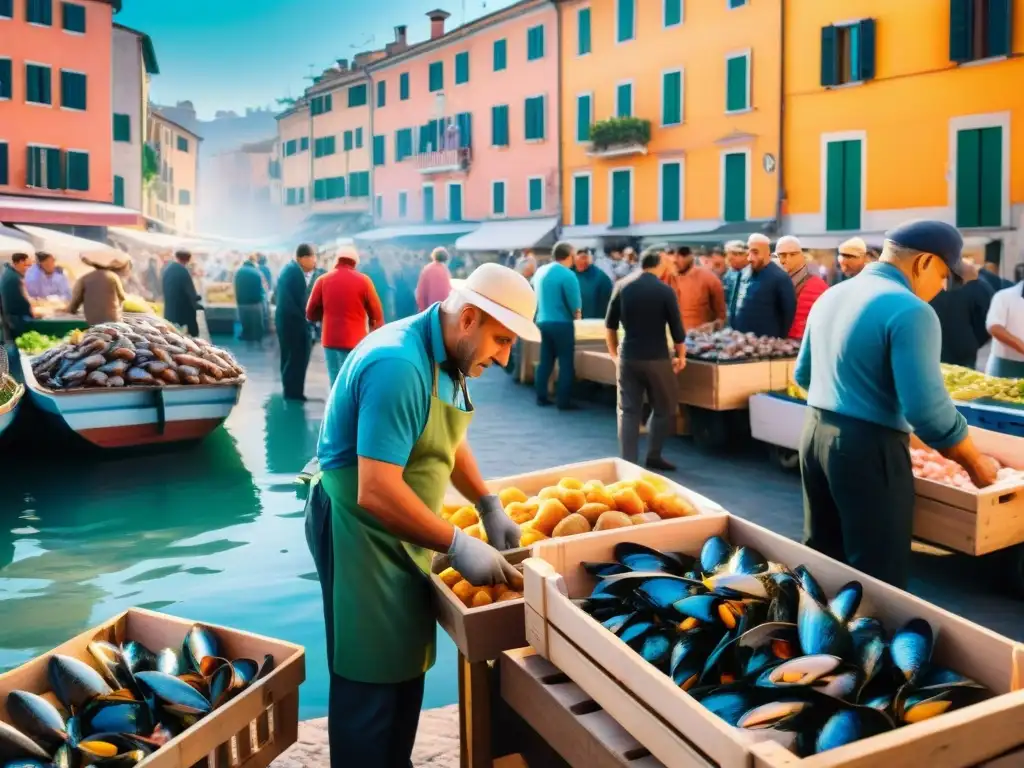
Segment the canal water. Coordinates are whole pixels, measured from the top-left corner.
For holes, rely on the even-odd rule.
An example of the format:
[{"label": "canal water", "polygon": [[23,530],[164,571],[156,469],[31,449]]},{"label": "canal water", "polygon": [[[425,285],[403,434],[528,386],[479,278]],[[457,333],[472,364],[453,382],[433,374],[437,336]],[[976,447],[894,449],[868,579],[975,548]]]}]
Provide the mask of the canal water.
[{"label": "canal water", "polygon": [[[304,538],[303,505],[294,478],[314,452],[324,402],[292,403],[280,398],[275,357],[268,344],[263,353],[232,346],[250,375],[239,402],[225,426],[199,445],[182,449],[109,458],[78,450],[67,437],[55,439],[39,433],[38,423],[20,414],[16,435],[0,444],[0,672],[16,666],[129,607],[138,606],[278,637],[307,647],[307,679],[300,696],[302,719],[326,715],[328,693],[321,598],[313,564]],[[438,630],[438,662],[427,678],[424,709],[457,701],[456,649],[444,632]],[[319,354],[311,364],[307,395],[324,398],[327,380]]]}]

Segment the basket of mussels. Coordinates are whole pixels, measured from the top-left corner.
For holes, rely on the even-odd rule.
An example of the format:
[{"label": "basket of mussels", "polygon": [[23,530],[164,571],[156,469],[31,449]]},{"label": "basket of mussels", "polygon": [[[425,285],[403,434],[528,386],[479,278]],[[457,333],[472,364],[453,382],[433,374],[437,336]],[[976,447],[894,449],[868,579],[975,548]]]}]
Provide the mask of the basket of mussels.
[{"label": "basket of mussels", "polygon": [[185,768],[213,759],[206,764],[263,768],[297,739],[298,689],[305,676],[303,647],[223,627],[197,623],[141,609],[132,609],[0,677],[0,765],[127,768],[143,763],[150,768]]}]

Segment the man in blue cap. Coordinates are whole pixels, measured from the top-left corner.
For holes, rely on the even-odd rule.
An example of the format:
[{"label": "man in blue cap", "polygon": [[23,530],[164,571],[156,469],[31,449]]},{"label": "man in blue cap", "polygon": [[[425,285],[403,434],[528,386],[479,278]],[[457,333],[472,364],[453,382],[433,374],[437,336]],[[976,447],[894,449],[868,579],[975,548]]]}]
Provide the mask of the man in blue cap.
[{"label": "man in blue cap", "polygon": [[975,448],[963,416],[957,411],[945,389],[940,370],[941,333],[939,320],[928,303],[943,289],[950,274],[960,275],[962,239],[956,228],[939,221],[913,221],[888,232],[880,261],[867,265],[856,280],[846,281],[828,290],[813,306],[795,369],[796,382],[807,391],[809,409],[800,448],[805,514],[805,544],[902,589],[907,585],[915,495],[909,448],[910,434],[963,466],[979,489],[996,481],[997,464]]}]

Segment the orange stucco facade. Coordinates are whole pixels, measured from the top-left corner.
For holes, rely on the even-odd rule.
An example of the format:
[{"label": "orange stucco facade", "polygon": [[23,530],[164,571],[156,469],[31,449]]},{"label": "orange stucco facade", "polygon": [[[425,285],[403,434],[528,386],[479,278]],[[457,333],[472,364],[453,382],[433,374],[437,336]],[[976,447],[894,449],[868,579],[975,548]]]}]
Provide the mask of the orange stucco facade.
[{"label": "orange stucco facade", "polygon": [[[111,80],[112,74],[112,5],[102,0],[78,0],[70,4],[84,9],[85,33],[65,29],[62,3],[53,2],[50,25],[31,23],[26,19],[27,3],[13,3],[14,18],[0,18],[0,67],[10,61],[10,98],[0,98],[0,153],[6,144],[7,163],[6,184],[0,176],[0,194],[40,196],[111,202],[113,197]],[[62,183],[29,184],[30,146],[61,150]],[[62,71],[85,76],[85,109],[62,105]],[[28,68],[29,64],[49,67],[49,104],[29,102]],[[68,151],[88,154],[88,189],[67,189],[69,173],[66,167]],[[76,162],[76,180],[81,178],[82,163]],[[80,179],[73,186],[83,186]]]}]

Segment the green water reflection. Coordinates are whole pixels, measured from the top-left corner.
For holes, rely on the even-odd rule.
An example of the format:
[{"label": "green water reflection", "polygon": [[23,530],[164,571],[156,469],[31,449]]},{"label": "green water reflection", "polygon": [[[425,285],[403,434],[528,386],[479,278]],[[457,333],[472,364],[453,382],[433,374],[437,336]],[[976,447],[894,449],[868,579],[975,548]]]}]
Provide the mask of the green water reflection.
[{"label": "green water reflection", "polygon": [[[224,624],[302,644],[307,648],[307,681],[301,693],[302,718],[326,715],[327,687],[321,599],[313,564],[305,543],[301,500],[292,481],[314,451],[323,403],[289,404],[276,394],[276,361],[271,353],[238,351],[251,376],[228,423],[201,444],[184,450],[111,458],[77,451],[68,439],[40,439],[41,424],[21,418],[20,433],[31,432],[28,450],[15,450],[10,439],[0,446],[0,671],[14,667],[129,606],[141,606],[199,620]],[[428,677],[425,707],[441,706],[457,700],[455,649],[442,631],[439,638],[438,664]],[[314,360],[308,392],[324,396],[326,379]]]}]

